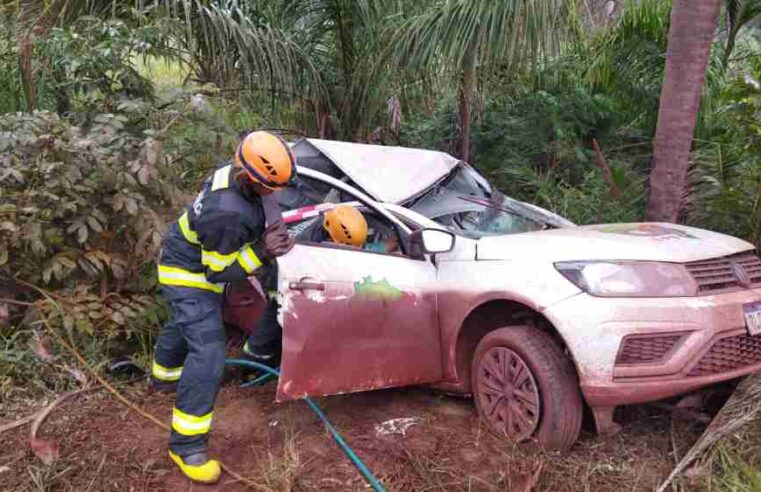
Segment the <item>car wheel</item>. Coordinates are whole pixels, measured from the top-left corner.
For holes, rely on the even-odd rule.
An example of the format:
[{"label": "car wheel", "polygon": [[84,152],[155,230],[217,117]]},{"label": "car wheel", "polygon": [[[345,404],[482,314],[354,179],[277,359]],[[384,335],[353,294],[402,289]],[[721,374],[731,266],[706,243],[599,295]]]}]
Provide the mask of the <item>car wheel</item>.
[{"label": "car wheel", "polygon": [[487,334],[477,345],[472,362],[472,389],[479,415],[492,432],[513,442],[521,442],[533,438],[545,449],[567,449],[577,440],[582,422],[583,408],[578,381],[572,362],[555,340],[545,332],[525,326],[512,326],[498,329]]}]

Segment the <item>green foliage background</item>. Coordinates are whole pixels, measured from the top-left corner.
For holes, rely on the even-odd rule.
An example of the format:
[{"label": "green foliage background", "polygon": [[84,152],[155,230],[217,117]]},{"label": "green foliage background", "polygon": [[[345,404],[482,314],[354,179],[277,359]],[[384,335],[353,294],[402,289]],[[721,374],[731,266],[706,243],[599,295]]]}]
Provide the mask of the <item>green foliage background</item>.
[{"label": "green foliage background", "polygon": [[[28,283],[53,291],[68,312],[54,321],[97,364],[113,353],[131,353],[146,363],[164,310],[154,296],[154,261],[164,226],[193,194],[206,171],[231,154],[238,132],[254,128],[274,128],[289,138],[304,135],[453,151],[457,142],[458,87],[468,42],[455,27],[438,33],[425,28],[436,25],[437,13],[459,15],[462,0],[318,0],[306,2],[252,0],[100,2],[70,1],[51,18],[52,1],[7,3],[0,12],[0,297],[32,302],[40,296]],[[585,0],[564,2],[563,17],[552,18],[552,1],[536,2],[542,15],[532,27],[532,39],[551,39],[547,47],[512,41],[496,28],[479,31],[488,42],[479,44],[471,162],[508,195],[550,209],[578,223],[638,221],[643,217],[671,10],[669,0],[628,1],[619,17],[601,22],[584,17]],[[761,38],[757,28],[761,2],[726,0],[708,70],[682,218],[685,223],[742,237],[758,245],[761,237]],[[28,374],[39,373],[45,391],[56,391],[67,384],[28,350],[41,337],[21,307],[14,306],[8,323],[0,329],[0,397],[31,394]],[[30,112],[22,75],[19,39],[29,35],[37,112]],[[502,12],[491,2],[476,2],[467,20],[473,26]],[[599,144],[613,182],[604,179],[593,141]],[[442,46],[423,50],[414,33],[424,33]],[[519,14],[504,25],[522,25]]]}]

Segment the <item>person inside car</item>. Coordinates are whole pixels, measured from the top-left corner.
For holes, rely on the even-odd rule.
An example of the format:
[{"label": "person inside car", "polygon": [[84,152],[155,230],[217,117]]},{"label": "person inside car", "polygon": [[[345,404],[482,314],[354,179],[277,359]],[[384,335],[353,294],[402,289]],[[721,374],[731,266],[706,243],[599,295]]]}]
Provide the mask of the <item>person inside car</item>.
[{"label": "person inside car", "polygon": [[[268,298],[268,304],[254,332],[247,340],[243,348],[243,357],[270,367],[279,367],[280,361],[282,338],[282,329],[277,319],[279,305],[276,298],[277,290],[277,272],[274,266],[264,276],[260,276],[259,280]],[[360,211],[350,205],[338,205],[325,213],[322,221],[317,220],[298,235],[297,239],[315,243],[331,242],[357,248],[366,248],[369,229],[367,221]],[[398,246],[398,242],[385,240],[373,242],[373,248],[379,251],[393,252]]]}]

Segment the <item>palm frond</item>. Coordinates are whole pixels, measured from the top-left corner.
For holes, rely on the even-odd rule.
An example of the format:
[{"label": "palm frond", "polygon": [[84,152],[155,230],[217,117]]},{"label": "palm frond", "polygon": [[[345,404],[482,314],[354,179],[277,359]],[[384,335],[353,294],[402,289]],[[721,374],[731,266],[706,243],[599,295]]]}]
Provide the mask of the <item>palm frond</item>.
[{"label": "palm frond", "polygon": [[475,53],[482,69],[507,60],[517,69],[523,62],[546,54],[554,47],[563,29],[562,20],[569,14],[569,3],[556,0],[503,1],[497,2],[486,0],[446,0],[433,4],[428,10],[404,22],[393,39],[396,58],[403,66],[415,69],[444,60],[451,64],[461,66],[471,50],[475,49]]},{"label": "palm frond", "polygon": [[748,23],[761,14],[761,0],[724,0],[725,8],[728,24],[727,37],[724,50],[723,61],[725,66],[728,64],[735,45],[736,39],[741,29]]},{"label": "palm frond", "polygon": [[199,63],[206,63],[214,70],[221,69],[225,74],[238,79],[241,85],[298,94],[314,99],[325,99],[325,91],[318,71],[313,64],[308,54],[300,46],[293,25],[297,14],[291,2],[278,2],[222,0],[214,2],[198,0],[156,0],[149,2],[138,0],[137,5],[146,17],[165,16],[175,21],[177,39],[190,58],[196,60],[197,68]]}]

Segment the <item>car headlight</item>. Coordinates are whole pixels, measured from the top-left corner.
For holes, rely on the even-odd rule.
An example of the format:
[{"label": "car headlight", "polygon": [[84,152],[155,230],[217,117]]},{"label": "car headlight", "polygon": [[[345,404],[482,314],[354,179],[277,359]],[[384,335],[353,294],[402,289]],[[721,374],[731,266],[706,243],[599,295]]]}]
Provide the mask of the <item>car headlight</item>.
[{"label": "car headlight", "polygon": [[647,262],[583,261],[581,262],[563,262],[555,263],[556,269],[571,282],[589,294],[602,297],[688,297],[698,295],[698,285],[683,265],[661,262]]}]

